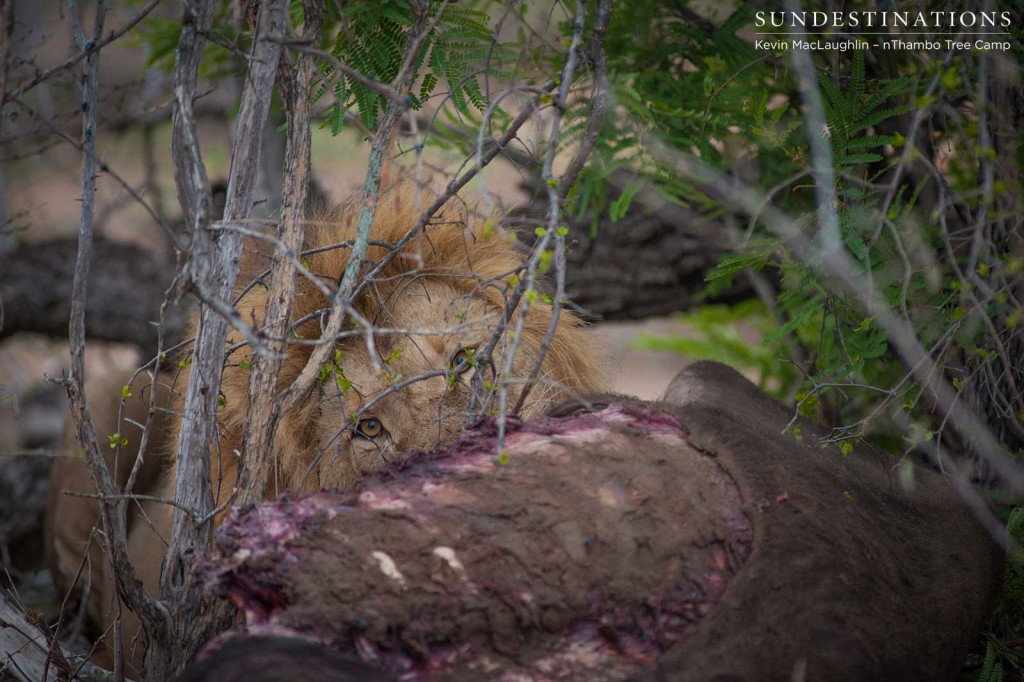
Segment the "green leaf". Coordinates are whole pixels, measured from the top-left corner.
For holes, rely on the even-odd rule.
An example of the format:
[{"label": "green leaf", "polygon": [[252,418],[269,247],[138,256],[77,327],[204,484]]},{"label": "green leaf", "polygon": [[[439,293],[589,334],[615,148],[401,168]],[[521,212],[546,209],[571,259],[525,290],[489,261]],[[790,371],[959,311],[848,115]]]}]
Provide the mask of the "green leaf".
[{"label": "green leaf", "polygon": [[745,253],[723,257],[719,264],[710,270],[705,277],[705,281],[711,282],[723,278],[730,278],[749,268],[757,270],[763,267],[781,246],[781,240],[765,240],[760,242],[749,244]]},{"label": "green leaf", "polygon": [[892,145],[896,143],[897,139],[897,135],[871,135],[850,140],[847,144],[847,149],[866,149],[888,145]]},{"label": "green leaf", "polygon": [[641,180],[634,180],[627,185],[617,199],[613,201],[609,208],[609,216],[612,222],[617,222],[625,216],[637,193],[647,184]]},{"label": "green leaf", "polygon": [[1003,678],[1003,667],[996,654],[995,644],[990,640],[987,645],[981,672],[978,678],[978,682],[1002,682]]},{"label": "green leaf", "polygon": [[836,162],[838,166],[848,166],[869,163],[873,163],[881,160],[882,156],[875,153],[861,153],[859,154],[852,154],[840,157]]},{"label": "green leaf", "polygon": [[878,111],[857,122],[856,130],[863,130],[875,126],[884,121],[909,112],[913,110],[913,106],[908,104]]}]

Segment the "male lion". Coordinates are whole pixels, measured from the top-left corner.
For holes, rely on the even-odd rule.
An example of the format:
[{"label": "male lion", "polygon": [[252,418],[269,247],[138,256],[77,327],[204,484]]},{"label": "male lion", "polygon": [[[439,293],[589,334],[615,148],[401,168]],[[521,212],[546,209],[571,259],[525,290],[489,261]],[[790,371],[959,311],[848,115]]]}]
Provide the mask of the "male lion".
[{"label": "male lion", "polygon": [[[470,401],[470,377],[479,370],[487,381],[504,380],[509,387],[509,407],[514,405],[535,361],[551,319],[551,308],[538,298],[528,313],[509,377],[500,376],[512,340],[504,334],[488,367],[481,367],[474,356],[489,342],[502,317],[512,279],[523,264],[523,255],[510,246],[509,235],[478,219],[472,228],[451,211],[437,216],[364,289],[353,307],[373,328],[377,368],[359,326],[349,325],[347,336],[335,343],[334,361],[320,373],[322,378],[299,407],[283,416],[276,434],[277,470],[268,483],[267,496],[286,490],[347,486],[395,454],[431,448],[452,441],[465,421]],[[547,350],[537,384],[529,393],[521,413],[530,417],[571,394],[599,389],[594,349],[578,318],[564,310]],[[248,406],[247,392],[252,349],[246,344],[228,355],[223,379],[219,463],[223,478],[217,502],[224,502],[230,494]],[[301,320],[279,376],[280,386],[290,386],[314,350],[309,340],[320,339],[321,312],[331,307],[322,290],[303,275],[298,281],[292,320]],[[371,265],[391,252],[387,244],[400,240],[419,215],[397,194],[381,199],[367,257]],[[270,269],[272,246],[263,244],[250,251],[242,264],[241,283],[258,282],[246,290],[237,306],[243,321],[261,321],[267,294],[258,277]],[[350,204],[327,218],[314,221],[306,238],[306,252],[353,239],[358,210]],[[303,255],[306,272],[331,288],[336,288],[348,260],[348,245]],[[228,347],[241,345],[242,336],[232,329]],[[433,375],[395,390],[395,386],[425,374]]]},{"label": "male lion", "polygon": [[[352,300],[357,316],[373,326],[373,359],[364,331],[352,322],[334,345],[333,358],[306,396],[294,409],[282,415],[274,437],[275,471],[269,476],[265,498],[286,491],[349,486],[399,453],[428,449],[454,441],[468,415],[473,373],[482,372],[485,386],[508,386],[508,408],[514,407],[537,359],[552,317],[552,308],[537,297],[525,318],[522,334],[514,340],[510,333],[519,317],[513,316],[486,366],[476,358],[501,322],[514,279],[522,274],[524,255],[512,246],[512,236],[482,219],[470,224],[451,208],[438,213]],[[359,206],[351,202],[308,226],[292,314],[291,341],[279,375],[278,391],[292,385],[309,359],[331,303],[311,278],[335,290],[348,262]],[[564,309],[544,356],[537,382],[523,402],[521,416],[532,416],[573,394],[601,389],[600,356],[578,318]],[[216,504],[231,504],[249,401],[248,381],[253,352],[236,329],[229,333],[218,419],[221,434],[211,453]],[[62,457],[55,466],[47,527],[58,585],[72,586],[97,515],[93,500],[63,496],[62,490],[90,490],[80,459]],[[130,549],[147,589],[157,595],[161,562],[169,535],[171,507],[151,499],[132,510]],[[238,281],[236,307],[243,322],[257,325],[263,318],[273,244],[249,238]],[[419,215],[399,192],[381,197],[363,274],[391,253]],[[94,548],[89,612],[92,619],[108,627],[118,606],[113,584]],[[154,459],[170,461],[180,424],[181,389],[170,390],[171,417],[157,422],[158,458],[148,457],[145,469],[151,472]],[[159,499],[173,498],[173,475],[166,471],[151,490],[135,489]],[[96,424],[99,434],[125,433],[109,411],[108,422]],[[122,481],[136,454],[124,447],[117,477]],[[109,401],[116,394],[109,381],[104,395],[92,399]],[[504,376],[507,354],[515,347],[510,373]],[[125,619],[126,636],[138,628]],[[68,453],[78,448],[66,439]]]}]

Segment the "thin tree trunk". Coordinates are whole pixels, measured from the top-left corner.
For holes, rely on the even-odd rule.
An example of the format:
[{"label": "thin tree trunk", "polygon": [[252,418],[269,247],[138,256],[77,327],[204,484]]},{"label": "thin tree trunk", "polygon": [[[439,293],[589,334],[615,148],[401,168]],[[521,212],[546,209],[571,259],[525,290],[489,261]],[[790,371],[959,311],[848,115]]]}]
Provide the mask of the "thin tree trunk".
[{"label": "thin tree trunk", "polygon": [[163,640],[150,636],[143,671],[146,679],[168,679],[194,657],[199,647],[226,624],[228,616],[222,604],[206,604],[188,569],[211,540],[214,507],[210,479],[211,444],[216,440],[216,413],[227,328],[233,317],[229,303],[237,271],[243,235],[229,229],[232,223],[245,222],[252,207],[262,128],[265,124],[281,49],[277,39],[286,34],[287,20],[286,2],[275,0],[261,3],[234,138],[224,217],[225,230],[211,224],[211,195],[191,114],[205,32],[212,18],[213,3],[207,0],[186,4],[175,79],[176,104],[172,147],[179,198],[192,239],[186,270],[187,282],[203,302],[179,441],[175,483],[175,506],[169,546],[161,577],[161,595],[171,604],[171,630]]}]

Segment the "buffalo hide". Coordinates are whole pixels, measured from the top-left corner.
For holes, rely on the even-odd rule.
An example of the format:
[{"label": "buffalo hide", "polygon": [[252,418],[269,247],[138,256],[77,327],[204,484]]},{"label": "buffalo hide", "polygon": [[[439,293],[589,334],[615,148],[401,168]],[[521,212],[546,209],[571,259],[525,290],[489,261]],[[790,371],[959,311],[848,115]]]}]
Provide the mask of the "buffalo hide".
[{"label": "buffalo hide", "polygon": [[677,376],[660,404],[604,395],[525,423],[510,421],[501,453],[493,422],[480,423],[451,448],[416,455],[350,491],[295,495],[234,512],[221,531],[215,553],[198,567],[212,592],[230,598],[245,616],[244,630],[259,635],[292,635],[316,641],[405,680],[605,681],[622,680],[788,680],[805,673],[808,679],[953,679],[983,620],[1002,565],[999,552],[941,476],[921,469],[908,489],[893,477],[894,460],[862,447],[843,457],[813,424],[801,423],[801,441],[784,432],[791,413],[721,364],[698,363]]}]

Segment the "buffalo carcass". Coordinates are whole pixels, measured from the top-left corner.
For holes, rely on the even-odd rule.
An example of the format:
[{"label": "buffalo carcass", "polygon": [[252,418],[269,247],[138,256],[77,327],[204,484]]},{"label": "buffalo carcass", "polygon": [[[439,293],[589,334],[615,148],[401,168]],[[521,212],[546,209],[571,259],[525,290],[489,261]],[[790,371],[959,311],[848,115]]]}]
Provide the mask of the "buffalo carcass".
[{"label": "buffalo carcass", "polygon": [[[351,491],[293,495],[233,513],[220,532],[215,553],[198,567],[212,592],[230,598],[245,616],[245,626],[229,637],[295,637],[311,640],[405,680],[639,681],[841,679],[953,679],[981,625],[1001,571],[1001,552],[940,475],[919,469],[909,489],[896,480],[892,459],[861,446],[845,457],[833,446],[821,446],[819,427],[802,421],[800,442],[784,432],[792,414],[727,366],[699,362],[676,377],[662,402],[646,403],[615,396],[594,396],[585,404],[564,406],[548,417],[509,425],[500,454],[493,422],[481,423],[450,448],[414,456]],[[215,642],[192,678],[218,656]]]}]

